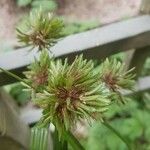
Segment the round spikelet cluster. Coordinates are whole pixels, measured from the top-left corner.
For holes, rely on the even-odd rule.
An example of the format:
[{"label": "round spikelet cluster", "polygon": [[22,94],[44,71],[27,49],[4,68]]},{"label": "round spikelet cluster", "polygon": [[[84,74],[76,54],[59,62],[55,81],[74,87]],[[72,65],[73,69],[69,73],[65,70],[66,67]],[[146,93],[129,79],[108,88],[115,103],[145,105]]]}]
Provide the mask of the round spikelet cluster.
[{"label": "round spikelet cluster", "polygon": [[67,59],[65,59],[64,63],[60,60],[54,61],[50,61],[48,72],[48,76],[47,85],[43,91],[36,93],[36,97],[34,101],[37,105],[43,109],[43,115],[40,122],[42,125],[46,125],[52,122],[56,127],[61,136],[64,130],[68,130],[75,125],[78,120],[82,119],[86,119],[90,122],[90,119],[101,120],[103,117],[102,113],[108,109],[108,105],[110,104],[110,100],[108,98],[108,91],[104,90],[104,86],[99,80],[99,74],[95,73],[94,69],[94,65],[92,61],[87,61],[85,58],[84,60],[82,55],[77,56],[73,63],[69,65]]},{"label": "round spikelet cluster", "polygon": [[40,51],[40,58],[35,60],[32,64],[28,66],[28,71],[24,72],[26,79],[24,79],[26,87],[33,92],[33,100],[36,105],[43,109],[43,114],[39,123],[40,126],[49,126],[52,122],[58,131],[60,137],[62,136],[63,132],[69,130],[76,125],[77,121],[82,119],[86,119],[89,123],[93,120],[102,120],[104,116],[103,114],[108,108],[111,103],[113,99],[120,99],[124,103],[122,96],[120,92],[121,89],[132,89],[134,82],[134,75],[131,73],[133,69],[125,72],[125,65],[120,62],[116,60],[110,60],[106,59],[101,65],[95,67],[93,61],[84,59],[82,55],[76,57],[74,61],[70,64],[66,58],[64,61],[60,60],[56,60],[50,56],[48,51],[51,46],[57,42],[57,39],[61,37],[61,32],[63,27],[63,23],[58,19],[49,14],[43,14],[41,10],[30,14],[29,20],[26,26],[26,30],[22,31],[18,29],[18,37],[19,41],[23,43],[27,46],[37,47]]},{"label": "round spikelet cluster", "polygon": [[41,51],[40,55],[39,60],[36,58],[35,58],[33,63],[27,67],[29,69],[23,73],[26,77],[25,81],[27,82],[32,89],[34,89],[35,92],[43,91],[43,90],[48,83],[48,77],[49,73],[48,70],[50,66],[50,63],[53,58],[51,58],[49,52],[46,50],[42,50],[44,51]]},{"label": "round spikelet cluster", "polygon": [[113,59],[109,60],[108,57],[100,66],[99,73],[100,71],[100,80],[105,83],[106,87],[112,92],[112,96],[115,96],[115,99],[120,99],[123,104],[124,102],[123,98],[121,94],[121,90],[125,89],[130,90],[134,89],[133,88],[134,83],[135,85],[135,79],[134,81],[135,74],[132,73],[134,69],[134,68],[131,69],[127,71],[126,70],[125,64],[120,62],[115,59]]},{"label": "round spikelet cluster", "polygon": [[113,59],[111,60],[107,59],[103,62],[105,63],[102,63],[101,67],[100,71],[101,69],[101,77],[102,81],[104,81],[109,88],[114,91],[121,89],[132,89],[135,82],[135,81],[132,79],[136,76],[130,72],[132,72],[134,68],[131,69],[127,71],[125,71],[125,64],[121,63],[122,62],[115,60],[117,59]]},{"label": "round spikelet cluster", "polygon": [[74,61],[70,64],[66,58],[63,62],[61,59],[56,60],[51,54],[50,58],[49,49],[50,47],[58,41],[56,40],[62,36],[61,32],[63,27],[63,23],[58,19],[49,14],[43,14],[42,11],[38,11],[31,14],[24,30],[17,29],[18,33],[18,39],[26,46],[38,47],[40,57],[27,67],[28,69],[24,74],[26,78],[22,79],[11,73],[1,68],[0,69],[6,73],[20,80],[28,90],[32,90],[32,99],[35,104],[43,110],[41,119],[38,124],[40,127],[49,126],[52,122],[56,128],[60,137],[67,131],[71,130],[71,128],[75,126],[77,122],[82,119],[86,119],[89,123],[93,120],[98,120],[102,121],[104,117],[104,112],[108,110],[109,105],[111,104],[113,99],[120,99],[123,104],[124,102],[120,90],[125,89],[132,90],[134,83],[134,79],[135,75],[131,73],[133,69],[125,72],[125,65],[115,59],[113,60],[106,59],[104,62],[96,67],[94,66],[94,62],[91,60],[84,59],[83,55],[77,56]]},{"label": "round spikelet cluster", "polygon": [[62,30],[64,26],[63,22],[59,19],[55,18],[52,14],[48,13],[49,14],[45,14],[41,11],[43,10],[42,9],[38,10],[31,12],[29,17],[26,21],[24,26],[22,28],[18,28],[17,31],[17,35],[19,42],[20,42],[24,45],[22,46],[30,46],[33,48],[37,47],[39,49],[37,50],[48,49],[56,43],[59,37],[60,38],[62,35]]}]

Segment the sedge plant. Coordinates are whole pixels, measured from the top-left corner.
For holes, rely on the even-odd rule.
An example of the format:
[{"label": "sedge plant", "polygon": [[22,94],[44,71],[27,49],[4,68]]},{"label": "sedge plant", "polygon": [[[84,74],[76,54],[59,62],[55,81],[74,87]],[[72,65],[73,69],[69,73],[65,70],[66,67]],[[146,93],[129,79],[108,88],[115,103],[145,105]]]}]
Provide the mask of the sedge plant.
[{"label": "sedge plant", "polygon": [[[39,58],[35,58],[34,62],[28,66],[26,71],[24,73],[25,77],[24,80],[8,71],[1,69],[1,70],[17,79],[21,81],[25,87],[25,89],[29,90],[32,94],[32,102],[43,110],[41,120],[37,123],[36,128],[44,128],[48,129],[51,123],[55,126],[55,130],[57,133],[58,139],[63,146],[65,142],[69,143],[75,150],[85,149],[75,137],[72,133],[72,130],[80,120],[87,120],[88,123],[92,125],[93,120],[99,121],[102,123],[112,131],[126,144],[129,149],[131,149],[130,143],[107,122],[105,116],[105,111],[111,111],[111,109],[109,110],[111,104],[118,101],[124,104],[123,96],[120,91],[123,89],[132,90],[134,83],[132,69],[128,71],[123,71],[125,70],[124,65],[116,60],[107,59],[102,63],[95,67],[93,60],[88,60],[84,58],[84,55],[77,55],[71,64],[67,57],[66,59],[56,59],[52,53],[54,52],[49,53],[52,47],[62,36],[62,31],[64,27],[63,22],[55,17],[51,14],[43,14],[42,11],[36,11],[36,13],[31,13],[29,19],[27,23],[26,29],[17,29],[17,34],[19,41],[24,45],[28,47],[37,48],[40,56]],[[33,140],[35,145],[30,147],[36,147],[35,142],[36,140],[31,139]],[[62,147],[62,149],[68,149],[65,144],[65,148]],[[37,129],[33,134],[37,133]],[[44,142],[42,138],[41,142]]]}]

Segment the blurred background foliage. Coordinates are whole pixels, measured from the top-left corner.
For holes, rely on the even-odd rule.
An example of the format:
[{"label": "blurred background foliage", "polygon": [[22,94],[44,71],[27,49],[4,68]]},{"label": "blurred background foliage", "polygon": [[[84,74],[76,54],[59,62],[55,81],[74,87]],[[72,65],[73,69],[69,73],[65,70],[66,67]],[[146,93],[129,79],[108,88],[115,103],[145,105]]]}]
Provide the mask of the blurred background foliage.
[{"label": "blurred background foliage", "polygon": [[[128,97],[126,105],[112,105],[110,109],[106,115],[111,124],[115,128],[131,142],[133,146],[136,150],[150,150],[150,97],[150,93],[146,92],[145,93]],[[126,147],[119,138],[115,135],[99,122],[93,122],[92,126],[88,127],[87,132],[88,137],[81,138],[82,143],[87,150],[126,150]],[[64,31],[64,36],[70,35],[92,29],[101,26],[99,22],[95,20],[85,21],[78,21],[76,20],[72,21],[68,21],[66,17],[58,16],[64,21],[65,25]],[[29,11],[32,11],[37,8],[42,7],[43,11],[47,12],[51,11],[55,13],[58,7],[58,4],[56,0],[16,0],[17,5],[20,7],[24,7],[29,8]],[[23,91],[23,86],[19,83],[9,85],[5,87],[16,101],[19,106],[23,106],[27,104],[30,98],[30,93]],[[150,75],[150,58],[148,58],[144,66],[141,76],[145,76]],[[121,53],[111,56],[119,60],[123,61],[125,57],[125,53]],[[17,26],[21,26],[24,24],[24,20],[26,17],[25,15],[18,24]],[[3,46],[6,52],[11,48],[3,43]]]},{"label": "blurred background foliage", "polygon": [[[134,149],[139,150],[149,150],[150,146],[150,139],[149,141],[150,134],[150,130],[149,125],[150,121],[149,116],[150,111],[140,108],[135,98],[133,98],[125,105],[127,106],[113,106],[112,105],[113,109],[109,109],[112,111],[109,111],[108,117],[111,122],[112,126],[116,129],[123,135],[131,142]],[[101,124],[99,123],[95,123],[89,129],[89,136],[87,140],[86,146],[87,150],[91,150],[91,149],[95,150],[99,150],[100,148],[103,150],[126,150],[126,148],[124,144],[117,136]]]},{"label": "blurred background foliage", "polygon": [[32,12],[33,9],[39,9],[40,6],[44,11],[53,11],[57,9],[57,4],[55,0],[41,0],[43,1],[39,0],[17,0],[17,5],[21,7],[30,7]]}]

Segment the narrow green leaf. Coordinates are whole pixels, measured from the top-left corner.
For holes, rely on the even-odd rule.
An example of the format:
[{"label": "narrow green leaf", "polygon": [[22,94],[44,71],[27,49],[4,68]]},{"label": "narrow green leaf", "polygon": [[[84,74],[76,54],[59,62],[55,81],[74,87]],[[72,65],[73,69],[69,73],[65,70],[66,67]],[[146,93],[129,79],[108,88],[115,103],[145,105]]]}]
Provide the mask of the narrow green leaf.
[{"label": "narrow green leaf", "polygon": [[35,127],[31,129],[31,137],[30,146],[30,150],[47,150],[48,148],[48,139],[49,129],[47,128],[35,128]]}]

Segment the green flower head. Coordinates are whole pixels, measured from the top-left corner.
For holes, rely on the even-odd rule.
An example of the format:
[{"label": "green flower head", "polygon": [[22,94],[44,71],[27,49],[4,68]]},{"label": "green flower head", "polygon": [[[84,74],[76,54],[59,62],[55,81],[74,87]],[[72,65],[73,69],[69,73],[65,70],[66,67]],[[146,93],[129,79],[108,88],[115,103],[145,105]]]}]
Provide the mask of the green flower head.
[{"label": "green flower head", "polygon": [[106,87],[110,89],[109,90],[113,92],[113,94],[118,94],[121,99],[122,101],[122,99],[121,95],[120,90],[124,89],[131,90],[133,89],[133,85],[135,84],[135,80],[134,79],[135,75],[131,72],[135,69],[133,68],[127,71],[125,71],[125,64],[120,62],[115,59],[110,60],[108,59],[107,59],[101,64],[100,69],[100,80],[105,83]]},{"label": "green flower head", "polygon": [[22,29],[17,29],[17,36],[19,40],[19,42],[23,43],[26,46],[32,46],[32,48],[37,47],[38,47],[38,50],[46,49],[50,48],[54,44],[58,41],[56,40],[62,36],[62,32],[63,26],[64,26],[62,21],[54,17],[53,16],[53,15],[49,13],[50,14],[44,14],[41,9],[30,13],[30,15],[26,22],[25,27]]},{"label": "green flower head", "polygon": [[110,100],[108,100],[108,91],[105,91],[103,84],[100,83],[99,78],[99,74],[94,73],[94,65],[92,61],[88,61],[83,59],[82,54],[81,56],[77,56],[73,63],[69,65],[67,59],[65,59],[64,63],[60,60],[50,62],[49,71],[48,84],[43,92],[37,93],[34,101],[39,107],[43,108],[43,115],[41,121],[42,125],[46,125],[52,122],[56,127],[61,136],[64,130],[68,130],[75,125],[78,120],[86,118],[89,122],[89,119],[101,120],[103,115],[101,114],[108,109],[108,105],[110,104]]},{"label": "green flower head", "polygon": [[34,90],[36,92],[43,90],[43,89],[48,83],[48,73],[49,75],[48,70],[50,65],[50,61],[54,58],[51,58],[48,52],[49,51],[43,50],[40,55],[40,56],[39,60],[35,58],[35,60],[32,64],[28,66],[28,70],[24,72],[24,74],[26,78],[25,80]]}]

